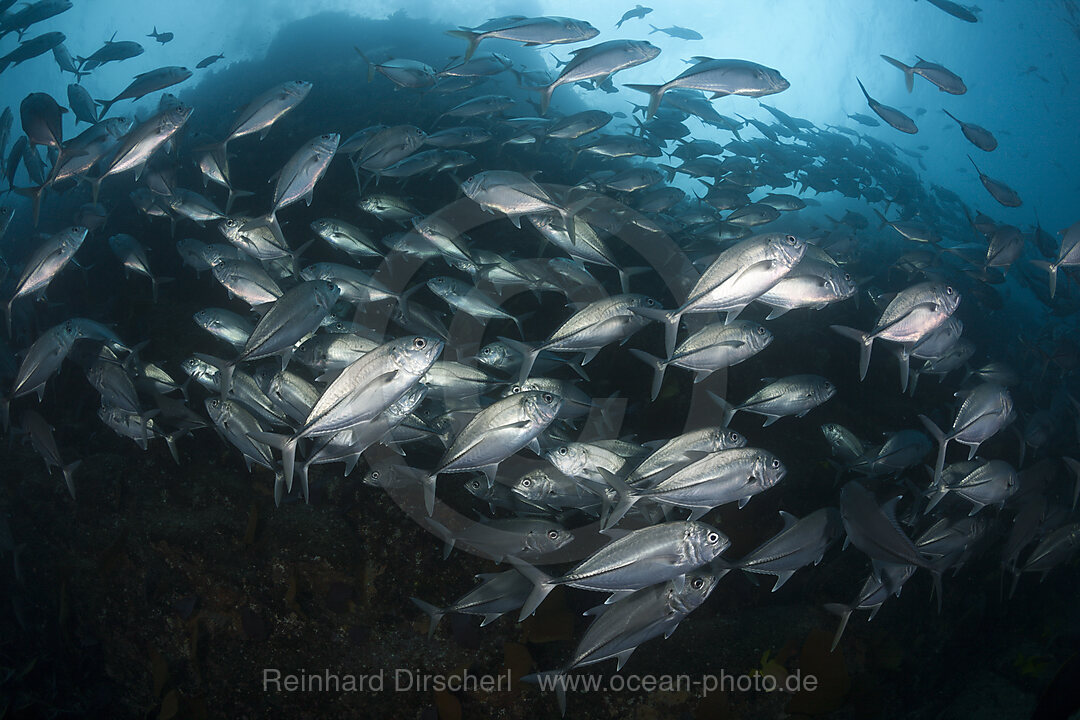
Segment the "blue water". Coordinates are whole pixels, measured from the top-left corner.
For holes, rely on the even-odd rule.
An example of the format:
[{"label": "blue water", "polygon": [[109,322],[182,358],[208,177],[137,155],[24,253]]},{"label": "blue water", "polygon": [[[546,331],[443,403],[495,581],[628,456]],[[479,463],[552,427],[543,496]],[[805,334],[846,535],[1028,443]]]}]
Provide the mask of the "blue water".
[{"label": "blue water", "polygon": [[[1063,232],[1077,221],[1080,93],[1072,85],[1080,60],[1080,7],[1070,0],[1023,3],[987,0],[968,24],[924,0],[670,4],[613,28],[630,4],[561,2],[245,3],[136,4],[86,1],[30,27],[23,39],[58,30],[72,56],[87,56],[111,38],[141,42],[144,54],[97,68],[79,82],[96,99],[111,99],[138,74],[174,64],[193,70],[183,83],[114,105],[109,114],[143,122],[156,114],[164,91],[193,109],[191,119],[150,165],[223,208],[226,193],[200,176],[195,153],[223,139],[240,108],[269,87],[300,78],[314,84],[310,94],[259,139],[248,135],[229,142],[231,178],[246,217],[267,212],[277,172],[304,143],[328,132],[346,139],[367,126],[409,124],[429,133],[459,125],[483,126],[496,139],[465,148],[476,161],[450,172],[400,180],[355,171],[340,152],[315,186],[312,201],[283,207],[277,216],[290,249],[305,247],[298,268],[314,262],[350,263],[403,292],[441,274],[473,282],[463,268],[386,251],[386,259],[356,260],[316,238],[308,227],[315,218],[336,217],[361,227],[375,242],[409,227],[359,211],[357,201],[378,192],[409,199],[421,216],[445,215],[467,232],[467,247],[501,254],[523,267],[562,255],[523,221],[520,228],[462,198],[459,182],[481,171],[510,170],[533,177],[563,206],[596,187],[606,200],[578,206],[628,273],[630,290],[677,308],[700,272],[733,242],[712,240],[691,222],[708,187],[682,173],[662,181],[687,193],[687,202],[660,213],[636,213],[640,196],[604,188],[605,172],[679,164],[676,141],[657,140],[664,157],[611,159],[570,152],[589,137],[638,133],[647,97],[623,86],[662,83],[685,71],[692,56],[749,60],[780,72],[791,87],[768,97],[718,97],[711,107],[742,125],[737,135],[661,105],[661,119],[685,121],[689,140],[752,142],[751,162],[784,182],[746,188],[755,202],[771,191],[798,195],[808,206],[751,230],[789,234],[826,249],[859,286],[857,297],[771,319],[755,304],[739,317],[764,324],[777,339],[760,354],[697,385],[686,370],[671,366],[656,400],[649,399],[653,372],[627,350],[664,355],[664,333],[656,323],[602,349],[576,386],[604,410],[542,435],[545,450],[572,441],[656,442],[723,420],[707,391],[741,402],[776,378],[814,372],[831,380],[837,395],[809,412],[762,428],[759,416],[740,411],[731,427],[784,461],[787,476],[741,509],[728,503],[703,517],[733,540],[725,560],[739,559],[781,530],[778,510],[800,517],[840,503],[845,482],[861,481],[881,504],[900,494],[898,531],[914,538],[940,518],[961,522],[972,506],[953,495],[923,515],[936,452],[930,451],[892,478],[840,473],[819,427],[842,423],[871,448],[898,429],[923,432],[922,413],[946,430],[987,362],[1006,363],[1014,372],[1012,422],[983,443],[978,458],[1003,461],[1018,472],[1015,494],[978,512],[984,530],[945,577],[941,611],[923,568],[868,624],[857,610],[834,654],[828,652],[838,621],[822,605],[851,602],[872,567],[863,548],[831,546],[820,564],[802,569],[774,594],[772,578],[732,571],[669,640],[650,639],[621,672],[638,676],[811,673],[822,687],[802,694],[621,689],[571,693],[568,717],[750,717],[972,717],[1000,707],[1001,717],[1066,717],[1076,711],[1075,545],[1066,545],[1043,583],[1034,565],[1017,582],[1003,569],[1002,548],[1023,508],[1045,500],[1047,510],[1020,559],[1056,531],[1075,524],[1074,480],[1061,459],[1077,456],[1077,278],[1066,261],[1051,299],[1043,263],[1057,259]],[[450,614],[429,641],[426,618],[407,598],[445,606],[475,587],[473,575],[507,570],[463,543],[443,561],[444,536],[426,520],[417,486],[388,494],[360,482],[378,460],[430,473],[465,422],[438,424],[452,404],[429,396],[417,415],[443,433],[442,440],[373,447],[346,478],[341,464],[312,466],[308,503],[297,486],[277,503],[272,470],[247,471],[240,451],[215,432],[204,403],[215,395],[192,380],[163,401],[140,385],[139,408],[165,434],[176,431],[177,464],[156,436],[145,451],[98,420],[99,394],[86,379],[102,344],[80,341],[47,382],[41,402],[12,385],[34,341],[69,317],[100,321],[183,384],[182,362],[195,352],[231,359],[239,352],[196,327],[191,314],[206,307],[225,307],[256,323],[261,315],[182,262],[174,241],[224,242],[216,223],[146,216],[134,204],[131,172],[104,179],[100,200],[103,219],[40,301],[13,300],[13,330],[0,344],[0,384],[12,424],[0,459],[0,717],[270,717],[273,713],[394,717],[557,717],[555,696],[518,681],[521,674],[563,667],[590,624],[581,614],[605,597],[562,588],[523,624],[515,611],[480,629],[475,616]],[[617,38],[648,40],[662,50],[656,59],[613,75],[615,93],[568,85],[554,91],[549,118],[597,108],[615,117],[593,136],[503,144],[522,128],[509,120],[538,115],[538,95],[504,72],[473,89],[446,95],[396,87],[360,57],[420,60],[438,72],[461,61],[465,43],[444,33],[506,15],[575,17],[601,31],[594,40],[539,48],[486,38],[476,54],[501,53],[520,70],[558,74],[574,50]],[[895,293],[931,280],[955,289],[971,359],[941,379],[925,375],[910,396],[897,387],[896,343],[876,341],[867,378],[859,381],[856,344],[828,329],[835,324],[870,331]],[[0,241],[3,302],[14,296],[30,255],[55,233],[87,217],[88,182],[46,189],[35,225],[28,170],[20,162],[0,205],[15,212]],[[465,667],[478,674],[512,674],[511,690],[284,692],[264,685],[266,667],[296,674],[454,673]],[[537,345],[595,295],[552,285],[504,292],[479,284],[523,323],[524,341]],[[475,321],[422,288],[408,301],[449,327],[443,359],[470,364],[481,345],[519,334],[507,319]],[[2,163],[23,131],[19,105],[29,93],[46,93],[65,107],[70,76],[46,53],[0,72],[0,104],[15,115]],[[523,516],[521,506],[495,508],[467,491],[478,475],[441,474],[436,516],[456,533],[477,522]],[[540,559],[556,575],[606,543],[589,511],[545,513],[544,518],[574,532],[574,543]],[[382,341],[428,330],[393,319],[393,303],[334,308]],[[74,461],[77,502],[24,433],[32,410],[52,426],[64,466]],[[961,75],[968,91],[952,96],[917,75],[912,93],[882,53],[912,65],[921,57]],[[165,279],[155,304],[147,278],[124,270],[106,240],[122,232],[146,246],[153,274]],[[974,218],[1022,233],[1023,246],[1010,268],[983,267],[990,235],[972,226]],[[877,100],[914,119],[918,133],[860,125],[849,114],[873,116],[855,79]],[[448,109],[483,94],[508,94],[515,104],[495,116],[439,118]],[[911,242],[879,222],[878,211],[892,221],[926,223],[941,236],[935,244]],[[547,462],[524,449],[499,466],[498,488]],[[1020,207],[1004,207],[985,189],[967,157],[1022,198]],[[992,131],[999,147],[983,153],[942,110]],[[494,371],[498,389],[479,393],[457,410],[467,420],[518,378]],[[622,292],[615,268],[589,264],[602,297]],[[294,359],[289,366],[320,391],[330,378]],[[803,131],[786,130],[761,102],[806,123]],[[650,26],[693,28],[702,40],[672,38]],[[850,190],[819,192],[808,185],[817,173]],[[568,382],[579,377],[562,362],[541,369]],[[181,433],[180,406],[206,426]],[[780,134],[777,148],[748,122],[756,119]],[[63,140],[87,129],[64,113]],[[19,46],[13,32],[0,39],[0,57]],[[610,660],[578,672],[614,675]],[[717,316],[686,316],[691,332]],[[175,36],[163,45],[146,35],[154,28]],[[789,166],[782,151],[803,153]],[[952,444],[951,463],[967,457]]]}]

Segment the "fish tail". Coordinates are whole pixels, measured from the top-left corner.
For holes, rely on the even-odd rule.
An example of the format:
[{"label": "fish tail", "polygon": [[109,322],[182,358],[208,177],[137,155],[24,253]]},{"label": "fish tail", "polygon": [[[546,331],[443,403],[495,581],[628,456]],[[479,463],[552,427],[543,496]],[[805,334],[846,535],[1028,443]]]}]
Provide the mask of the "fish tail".
[{"label": "fish tail", "polygon": [[646,308],[631,308],[632,312],[650,319],[659,321],[665,324],[665,347],[669,358],[674,352],[676,341],[679,321],[682,313],[678,310],[669,310]]},{"label": "fish tail", "polygon": [[650,35],[661,31],[661,29],[656,27],[655,25],[649,24],[652,29],[648,34]]},{"label": "fish tail", "polygon": [[853,610],[852,606],[838,603],[828,603],[823,606],[826,610],[840,617],[840,622],[831,647],[830,652],[835,650],[845,630]]},{"label": "fish tail", "polygon": [[633,506],[640,496],[634,495],[631,489],[624,480],[603,468],[597,468],[607,484],[615,490],[618,499],[614,507],[601,521],[601,533],[617,524]]},{"label": "fish tail", "polygon": [[235,189],[231,187],[228,190],[228,196],[225,208],[225,214],[230,215],[232,205],[235,199],[240,198],[253,196],[256,193],[248,191]]},{"label": "fish tail", "polygon": [[950,554],[927,564],[927,568],[932,576],[932,591],[937,601],[937,608],[939,613],[941,612],[943,599],[942,578],[943,574],[955,560],[955,554]]},{"label": "fish tail", "polygon": [[914,397],[915,392],[919,378],[921,373],[919,369],[911,370],[911,377],[908,389],[908,393],[909,397]]},{"label": "fish tail", "polygon": [[908,387],[910,372],[910,349],[905,345],[897,349],[897,355],[900,371],[900,377],[901,393],[904,393]]},{"label": "fish tail", "polygon": [[874,207],[874,212],[877,214],[881,221],[878,230],[885,228],[889,223],[886,217],[881,211]]},{"label": "fish tail", "polygon": [[520,622],[533,614],[537,608],[556,585],[549,576],[529,563],[509,554],[505,559],[512,565],[524,576],[533,583],[534,588],[523,604],[519,617]]},{"label": "fish tail", "polygon": [[566,705],[566,682],[565,677],[567,669],[555,669],[557,670],[543,671],[534,673],[521,677],[521,681],[540,686],[544,690],[554,689],[556,693],[561,715],[565,717]]},{"label": "fish tail", "polygon": [[[282,454],[282,469],[286,491],[291,492],[292,483],[294,472],[296,447],[299,437],[265,432],[252,432],[251,436],[255,439],[279,450]],[[221,372],[225,373],[225,367],[232,368],[230,364],[222,367]]]},{"label": "fish tail", "polygon": [[482,34],[473,32],[469,30],[462,29],[458,30],[448,30],[445,34],[465,40],[468,44],[464,57],[464,61],[470,60],[477,48],[479,43],[483,38]]},{"label": "fish tail", "polygon": [[645,93],[649,95],[649,103],[646,112],[646,121],[653,118],[667,89],[667,85],[631,84],[627,84],[626,87]]},{"label": "fish tail", "polygon": [[233,381],[233,376],[237,362],[227,362],[220,366],[219,371],[219,384],[222,395],[227,395],[231,392]]},{"label": "fish tail", "polygon": [[[14,188],[15,192],[20,195],[31,199],[32,203],[32,219],[34,227],[38,226],[40,211],[41,200],[46,184],[42,184],[44,185],[25,188],[20,187]],[[61,164],[58,158],[57,167]]]},{"label": "fish tail", "polygon": [[158,289],[160,285],[175,281],[175,278],[161,276],[163,277],[151,277],[152,287],[152,298],[155,305],[158,301],[159,296]]},{"label": "fish tail", "polygon": [[299,260],[303,253],[310,248],[316,239],[312,239],[295,250],[289,252],[292,268],[292,274],[299,276]]},{"label": "fish tail", "polygon": [[867,373],[869,363],[873,344],[873,338],[868,334],[853,328],[839,325],[832,325],[829,327],[839,334],[860,343],[860,360],[859,365],[860,381],[864,380]]},{"label": "fish tail", "polygon": [[868,102],[871,102],[872,100],[865,88],[858,77],[856,77],[857,82],[860,88]]},{"label": "fish tail", "polygon": [[91,186],[92,202],[96,204],[98,199],[101,183],[104,177],[98,177],[94,178],[84,178]]},{"label": "fish tail", "polygon": [[410,597],[411,601],[426,614],[430,617],[430,623],[428,635],[429,638],[433,637],[437,626],[439,622],[445,614],[443,610],[416,597]]},{"label": "fish tail", "polygon": [[725,399],[716,394],[711,391],[707,391],[708,396],[721,408],[723,415],[721,426],[728,427],[732,419],[737,412],[739,408],[734,406]]},{"label": "fish tail", "polygon": [[1037,267],[1048,272],[1049,290],[1050,298],[1053,299],[1056,293],[1057,273],[1060,266],[1060,261],[1052,263],[1042,260],[1032,260],[1031,263]]},{"label": "fish tail", "polygon": [[[924,497],[930,498],[926,507],[923,511],[923,516],[928,515],[933,508],[948,494],[948,490],[942,485],[934,485],[924,493]],[[933,476],[934,469],[927,467],[928,472]]]},{"label": "fish tail", "polygon": [[354,49],[366,63],[367,69],[366,81],[369,83],[374,80],[375,66],[358,47],[354,45]]},{"label": "fish tail", "polygon": [[[5,307],[6,325],[9,338],[12,336],[12,315],[13,303],[17,296],[11,298],[7,303]],[[8,425],[5,421],[5,427]],[[5,411],[5,419],[7,416]],[[5,410],[7,409],[5,404]]]},{"label": "fish tail", "polygon": [[913,90],[914,76],[914,67],[907,65],[900,61],[883,54],[880,56],[889,63],[904,72],[905,76],[905,82],[907,90],[910,94]]},{"label": "fish tail", "polygon": [[187,431],[183,430],[177,430],[179,431],[163,435],[164,439],[172,457],[179,467],[180,463],[179,454],[177,444],[177,440],[181,437],[186,434]]},{"label": "fish tail", "polygon": [[[667,182],[673,182],[678,171],[677,168],[669,164],[657,163],[657,167],[663,170],[663,171],[667,177]],[[702,181],[702,182],[708,186],[707,182]]]},{"label": "fish tail", "polygon": [[973,166],[976,170],[978,174],[982,177],[982,175],[981,171],[970,156],[971,155],[966,155],[969,160],[969,161]]},{"label": "fish tail", "polygon": [[309,503],[310,499],[309,491],[308,470],[309,462],[302,462],[296,470],[296,472],[300,481],[300,489],[306,503]]},{"label": "fish tail", "polygon": [[61,468],[67,488],[73,500],[77,499],[73,479],[74,472],[81,464],[82,460],[77,460]]},{"label": "fish tail", "polygon": [[934,477],[933,481],[935,485],[940,486],[947,445],[950,438],[944,434],[938,426],[925,415],[920,414],[918,417],[924,426],[931,435],[939,444],[939,448],[934,471]]},{"label": "fish tail", "polygon": [[283,471],[275,469],[274,497],[275,501],[275,507],[280,507],[280,505],[285,493],[285,483]]},{"label": "fish tail", "polygon": [[540,350],[531,346],[526,343],[503,337],[498,338],[505,343],[514,351],[520,353],[523,357],[522,364],[519,373],[519,382],[523,382],[528,378]]},{"label": "fish tail", "polygon": [[538,88],[533,89],[541,93],[540,108],[540,115],[546,115],[550,102],[552,94],[557,85],[556,83],[552,83],[552,84]]},{"label": "fish tail", "polygon": [[424,497],[425,509],[429,517],[433,514],[436,492],[436,483],[438,474],[437,472],[427,476],[422,480],[422,484]]},{"label": "fish tail", "polygon": [[962,123],[958,119],[947,110],[943,108],[943,112],[949,117],[958,123]]},{"label": "fish tail", "polygon": [[653,382],[651,388],[651,399],[655,401],[660,391],[668,362],[662,360],[643,351],[635,349],[629,349],[630,354],[653,368],[654,372]]},{"label": "fish tail", "polygon": [[110,100],[95,99],[94,102],[102,106],[101,110],[98,114],[98,120],[104,119],[107,114],[109,110],[116,101],[114,100],[110,101]]}]

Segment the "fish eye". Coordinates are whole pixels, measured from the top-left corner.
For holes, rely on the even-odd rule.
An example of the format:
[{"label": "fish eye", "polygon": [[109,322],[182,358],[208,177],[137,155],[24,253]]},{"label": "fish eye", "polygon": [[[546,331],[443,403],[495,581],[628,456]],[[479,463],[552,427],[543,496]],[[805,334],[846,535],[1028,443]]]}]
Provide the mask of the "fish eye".
[{"label": "fish eye", "polygon": [[797,241],[794,235],[787,235],[785,239],[788,244],[791,245],[795,245]]},{"label": "fish eye", "polygon": [[551,394],[546,393],[542,395],[542,399],[545,403],[549,403],[549,404],[553,402],[554,398]]},{"label": "fish eye", "polygon": [[774,458],[771,463],[772,467],[775,469],[779,469],[779,468],[781,464],[779,460],[779,459]]},{"label": "fish eye", "polygon": [[519,385],[514,385],[511,390],[512,394],[517,394],[521,392],[523,388]]},{"label": "fish eye", "polygon": [[563,456],[567,455],[569,451],[567,447],[563,446],[558,449],[558,453]]},{"label": "fish eye", "polygon": [[704,580],[700,577],[695,579],[691,582],[691,586],[695,589],[701,589],[704,585]]},{"label": "fish eye", "polygon": [[477,488],[479,488],[480,484],[478,480],[473,480],[469,482],[470,486],[470,487]]},{"label": "fish eye", "polygon": [[832,384],[830,382],[826,381],[823,386],[826,390],[828,390],[832,388]]},{"label": "fish eye", "polygon": [[757,332],[760,335],[765,335],[766,331],[766,330],[763,326],[759,326]]},{"label": "fish eye", "polygon": [[413,344],[416,349],[420,350],[425,348],[427,343],[425,339],[420,337],[416,337]]},{"label": "fish eye", "polygon": [[331,139],[331,135],[328,134],[326,135],[321,136],[321,139],[326,140],[327,140]]},{"label": "fish eye", "polygon": [[549,538],[549,539],[554,540],[558,538],[559,534],[557,530],[549,530],[547,534]]},{"label": "fish eye", "polygon": [[374,481],[375,480],[379,479],[380,475],[379,471],[374,471],[371,473],[371,477]]},{"label": "fish eye", "polygon": [[951,286],[947,286],[945,289],[946,295],[952,295],[955,293],[954,292]]},{"label": "fish eye", "polygon": [[729,441],[734,442],[738,441],[739,437],[738,433],[732,431],[729,435]]},{"label": "fish eye", "polygon": [[531,486],[531,480],[527,478],[524,478],[521,483],[523,487],[527,487],[526,488]]},{"label": "fish eye", "polygon": [[713,544],[717,543],[719,541],[719,537],[718,533],[714,532],[709,532],[706,539],[708,543]]}]

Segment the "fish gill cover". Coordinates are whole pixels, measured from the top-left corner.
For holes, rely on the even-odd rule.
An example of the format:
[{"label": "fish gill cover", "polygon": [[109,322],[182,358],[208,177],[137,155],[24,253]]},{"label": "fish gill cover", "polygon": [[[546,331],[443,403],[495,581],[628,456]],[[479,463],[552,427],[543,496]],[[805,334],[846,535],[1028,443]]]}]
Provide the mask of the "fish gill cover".
[{"label": "fish gill cover", "polygon": [[0,355],[5,446],[0,490],[0,717],[479,716],[970,717],[994,707],[1012,718],[1074,712],[1075,596],[1080,425],[1075,374],[1078,246],[1075,93],[1069,92],[1080,32],[1076,3],[1046,3],[1029,14],[1001,1],[981,10],[943,0],[891,4],[778,2],[751,8],[548,3],[371,7],[366,18],[329,4],[310,14],[288,4],[211,5],[164,18],[126,3],[0,2],[1,284],[7,314]]}]

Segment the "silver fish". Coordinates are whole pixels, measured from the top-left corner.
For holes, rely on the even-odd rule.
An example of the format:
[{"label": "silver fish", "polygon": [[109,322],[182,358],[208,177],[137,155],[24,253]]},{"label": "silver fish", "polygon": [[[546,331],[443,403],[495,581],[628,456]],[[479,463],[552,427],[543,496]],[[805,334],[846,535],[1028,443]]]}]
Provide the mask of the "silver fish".
[{"label": "silver fish", "polygon": [[812,564],[816,565],[820,563],[829,547],[844,531],[839,511],[835,507],[820,508],[801,519],[783,511],[779,511],[785,525],[780,532],[736,562],[730,563],[731,567],[738,568],[746,572],[776,575],[776,581],[771,592],[776,592],[798,569]]},{"label": "silver fish", "polygon": [[647,489],[640,489],[628,486],[613,474],[605,472],[604,476],[618,495],[618,503],[604,522],[605,529],[614,526],[634,504],[643,499],[660,504],[690,509],[690,520],[697,520],[714,508],[732,502],[737,502],[740,509],[755,495],[774,486],[786,476],[786,466],[771,452],[753,448],[739,447],[712,453],[684,467]]},{"label": "silver fish", "polygon": [[491,484],[500,463],[526,446],[532,446],[535,451],[539,450],[537,438],[555,419],[562,402],[560,397],[545,392],[526,391],[498,401],[477,413],[459,433],[424,483],[425,504],[429,515],[434,511],[435,483],[438,474],[465,472],[477,470],[485,474]]},{"label": "silver fish", "polygon": [[303,101],[310,92],[313,86],[311,82],[294,80],[285,82],[266,91],[249,102],[238,114],[221,145],[220,157],[224,157],[227,144],[234,139],[259,132],[260,140],[264,138],[274,124]]},{"label": "silver fish", "polygon": [[23,411],[22,418],[23,426],[29,437],[33,447],[42,457],[45,462],[47,471],[51,472],[51,467],[57,467],[61,469],[69,493],[74,501],[76,496],[73,478],[74,472],[81,464],[81,460],[66,464],[62,460],[59,449],[53,436],[53,429],[43,417],[33,409]]},{"label": "silver fish", "polygon": [[726,324],[733,322],[744,308],[776,284],[798,264],[806,250],[806,242],[794,235],[776,234],[765,234],[746,239],[721,253],[700,277],[682,304],[674,310],[637,309],[633,312],[665,322],[666,345],[669,356],[674,352],[678,322],[684,314],[714,311],[727,311]]},{"label": "silver fish", "polygon": [[1009,424],[1015,417],[1012,397],[1006,388],[992,383],[984,383],[965,393],[956,393],[964,398],[950,432],[946,435],[927,416],[919,414],[919,418],[930,433],[939,444],[939,450],[934,475],[934,485],[940,485],[947,446],[950,441],[955,441],[969,446],[969,460],[974,457],[981,443],[994,435]]},{"label": "silver fish", "polygon": [[519,620],[529,617],[555,586],[564,585],[590,590],[613,593],[612,599],[621,599],[640,589],[676,578],[709,563],[730,546],[730,539],[707,524],[696,521],[674,521],[634,530],[605,546],[561,576],[551,577],[528,564],[515,559],[510,562],[533,582],[534,588],[522,608]]},{"label": "silver fish", "polygon": [[223,437],[243,454],[249,473],[253,462],[273,470],[274,464],[269,445],[256,440],[257,435],[264,432],[264,428],[255,417],[236,401],[213,397],[206,399],[205,404],[208,413]]},{"label": "silver fish", "polygon": [[112,105],[121,100],[128,99],[136,100],[148,94],[182,82],[191,77],[192,73],[187,67],[167,66],[136,75],[134,80],[127,87],[111,100],[96,100],[103,106],[99,117],[105,117]]},{"label": "silver fish", "polygon": [[533,585],[516,570],[512,569],[497,573],[480,574],[475,577],[480,580],[482,584],[441,609],[415,597],[409,599],[428,615],[431,620],[428,635],[432,638],[441,618],[448,614],[457,613],[482,616],[481,628],[486,626],[506,613],[518,610],[524,602]]},{"label": "silver fish", "polygon": [[568,63],[555,81],[541,89],[541,115],[546,113],[553,91],[561,85],[591,80],[598,86],[602,84],[616,72],[648,62],[660,54],[660,49],[646,41],[632,40],[613,40],[573,51],[574,57]]},{"label": "silver fish", "polygon": [[974,515],[987,505],[1002,504],[1018,490],[1018,480],[1016,471],[1012,466],[1002,460],[990,460],[983,462],[963,462],[950,466],[943,471],[940,481],[930,492],[930,499],[924,512],[928,513],[947,495],[951,493],[960,496],[972,504],[970,515]]},{"label": "silver fish", "polygon": [[981,126],[966,122],[960,120],[947,111],[943,109],[944,112],[959,125],[964,136],[974,145],[983,151],[990,152],[996,149],[998,142],[992,133]]},{"label": "silver fish", "polygon": [[40,243],[28,259],[18,281],[13,295],[6,305],[6,319],[8,334],[11,334],[12,319],[11,312],[14,301],[20,297],[30,294],[44,294],[49,284],[67,264],[81,246],[89,231],[84,227],[74,226],[60,232]]},{"label": "silver fish", "polygon": [[909,287],[897,294],[885,309],[872,330],[866,333],[848,327],[836,325],[829,326],[835,331],[860,343],[861,348],[859,368],[860,380],[865,379],[874,340],[879,338],[911,346],[940,326],[953,314],[961,299],[961,295],[950,286],[938,283],[928,282]]},{"label": "silver fish", "polygon": [[773,333],[760,324],[740,319],[729,325],[721,324],[708,325],[686,338],[674,351],[670,358],[662,360],[640,350],[630,349],[629,353],[654,368],[654,378],[651,390],[651,397],[654,401],[659,394],[666,369],[672,365],[695,372],[694,383],[701,382],[718,369],[730,367],[754,356],[770,345],[774,338]]},{"label": "silver fish", "polygon": [[763,415],[766,419],[763,426],[769,426],[782,417],[793,416],[802,417],[811,410],[832,398],[836,393],[836,386],[821,376],[810,374],[804,374],[785,377],[770,383],[739,405],[733,406],[725,400],[710,392],[710,397],[721,406],[724,413],[723,425],[728,425],[735,413],[741,410]]},{"label": "silver fish", "polygon": [[722,574],[700,571],[694,571],[663,584],[641,589],[615,605],[602,605],[584,613],[598,616],[586,631],[569,660],[560,668],[523,677],[522,681],[539,683],[542,676],[555,688],[560,709],[565,715],[567,683],[562,678],[572,669],[613,659],[617,661],[616,671],[620,670],[638,646],[656,637],[669,637],[689,614],[702,605],[715,588]]},{"label": "silver fish", "polygon": [[939,64],[927,61],[917,56],[917,63],[913,66],[909,66],[900,61],[885,55],[881,55],[882,58],[904,73],[906,86],[909,93],[913,91],[914,76],[919,75],[936,86],[940,91],[955,95],[960,95],[966,93],[967,89],[962,79],[957,75]]},{"label": "silver fish", "polygon": [[468,44],[464,58],[467,62],[472,57],[479,43],[486,38],[509,40],[524,43],[528,46],[561,44],[585,41],[597,36],[600,32],[586,21],[563,17],[544,16],[531,18],[521,17],[506,18],[500,21],[486,23],[478,27],[447,31],[448,35],[464,39]]},{"label": "silver fish", "polygon": [[918,132],[918,127],[912,119],[899,110],[890,106],[885,105],[872,98],[867,92],[858,77],[857,80],[870,108],[889,125],[903,132],[910,134],[914,134]]},{"label": "silver fish", "polygon": [[669,90],[681,88],[699,90],[713,93],[712,99],[729,95],[739,95],[756,98],[781,92],[789,88],[790,84],[777,70],[745,60],[719,59],[700,56],[693,58],[696,63],[672,80],[660,85],[631,84],[626,87],[649,94],[650,100],[645,119],[651,119],[655,114],[663,97]]}]

